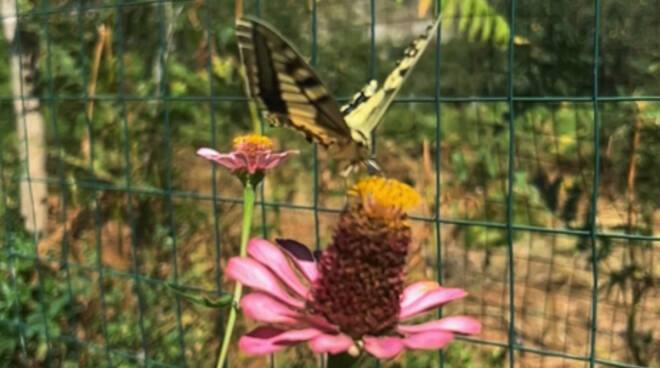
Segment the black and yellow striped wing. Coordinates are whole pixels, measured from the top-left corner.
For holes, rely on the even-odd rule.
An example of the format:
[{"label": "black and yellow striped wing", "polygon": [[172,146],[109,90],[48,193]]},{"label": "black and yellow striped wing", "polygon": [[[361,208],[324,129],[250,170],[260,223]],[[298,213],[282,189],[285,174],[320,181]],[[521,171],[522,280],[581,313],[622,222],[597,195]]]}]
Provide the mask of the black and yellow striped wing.
[{"label": "black and yellow striped wing", "polygon": [[272,124],[289,126],[301,132],[308,138],[326,147],[337,144],[344,145],[351,142],[351,131],[346,123],[338,105],[314,71],[305,61],[298,51],[275,30],[261,21],[248,17],[244,17],[236,22],[236,32],[242,60],[246,70],[248,93],[256,102],[260,109],[266,111]]}]

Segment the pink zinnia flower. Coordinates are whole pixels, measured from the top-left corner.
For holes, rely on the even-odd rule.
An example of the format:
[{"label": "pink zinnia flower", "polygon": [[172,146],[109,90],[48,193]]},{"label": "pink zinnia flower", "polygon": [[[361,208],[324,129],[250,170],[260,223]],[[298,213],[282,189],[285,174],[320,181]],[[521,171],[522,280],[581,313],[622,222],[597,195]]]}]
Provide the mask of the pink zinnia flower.
[{"label": "pink zinnia flower", "polygon": [[197,155],[201,156],[222,166],[239,175],[239,176],[260,174],[277,166],[288,159],[293,154],[297,154],[297,151],[272,152],[273,144],[271,140],[267,137],[255,134],[235,137],[233,141],[234,151],[227,153],[222,153],[210,148],[202,148],[197,151]]},{"label": "pink zinnia flower", "polygon": [[349,205],[342,215],[332,242],[324,252],[315,256],[306,246],[292,240],[278,240],[279,247],[263,239],[253,238],[247,245],[248,258],[235,257],[230,260],[226,271],[229,277],[254,290],[239,302],[245,315],[265,324],[240,338],[239,347],[248,354],[268,354],[298,343],[307,342],[314,352],[335,354],[346,352],[355,356],[363,350],[380,359],[393,358],[405,349],[439,349],[445,347],[456,334],[469,335],[478,333],[481,328],[480,322],[465,316],[453,316],[418,324],[409,324],[411,319],[468,294],[462,289],[441,287],[435,282],[416,282],[404,288],[404,265],[410,237],[410,229],[404,209],[419,198],[413,190],[401,183],[380,178],[369,178],[357,184],[350,193],[358,202]]}]

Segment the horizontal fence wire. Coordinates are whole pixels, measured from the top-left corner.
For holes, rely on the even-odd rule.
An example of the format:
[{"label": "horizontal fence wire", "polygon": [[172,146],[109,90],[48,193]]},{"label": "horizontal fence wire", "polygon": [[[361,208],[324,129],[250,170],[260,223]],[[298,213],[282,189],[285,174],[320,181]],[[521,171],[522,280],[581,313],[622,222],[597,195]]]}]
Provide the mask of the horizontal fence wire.
[{"label": "horizontal fence wire", "polygon": [[[241,204],[243,199],[223,196],[214,165],[210,165],[209,194],[177,189],[174,184],[171,104],[181,102],[206,104],[209,110],[209,139],[211,146],[216,147],[221,129],[213,111],[221,103],[246,103],[249,99],[241,95],[219,95],[214,92],[213,50],[211,41],[205,44],[204,69],[208,79],[207,95],[173,95],[168,89],[167,60],[168,36],[164,4],[194,4],[204,7],[202,27],[205,38],[213,39],[214,0],[154,0],[114,1],[89,5],[83,0],[55,8],[44,0],[34,9],[1,15],[0,20],[15,22],[18,30],[27,19],[37,18],[41,23],[40,35],[46,47],[45,89],[34,95],[24,93],[22,84],[20,95],[0,96],[0,102],[17,103],[25,107],[28,102],[35,101],[46,104],[50,111],[48,123],[53,132],[56,157],[55,177],[31,177],[29,172],[8,167],[4,155],[8,150],[0,139],[0,208],[3,221],[4,243],[0,251],[7,261],[12,292],[13,319],[0,319],[0,325],[17,331],[15,338],[23,359],[27,362],[26,331],[35,327],[22,318],[23,308],[18,296],[28,284],[21,283],[16,270],[20,262],[32,262],[36,271],[36,292],[40,310],[46,366],[54,366],[51,353],[59,343],[71,348],[69,359],[77,362],[83,352],[92,351],[104,355],[109,367],[119,360],[146,367],[190,367],[183,312],[184,304],[177,293],[170,311],[176,327],[176,362],[165,362],[153,358],[149,343],[153,328],[148,321],[149,307],[146,289],[152,287],[173,287],[187,292],[222,295],[222,267],[213,268],[214,288],[206,288],[186,283],[178,261],[181,239],[177,238],[176,200],[189,199],[212,206],[214,262],[220,266],[227,236],[222,232],[220,224],[223,214],[218,206],[224,204]],[[515,93],[515,71],[516,0],[509,0],[507,7],[510,31],[507,42],[507,94],[494,96],[449,96],[441,94],[442,27],[438,27],[433,96],[397,97],[394,104],[423,104],[433,107],[435,120],[434,208],[430,216],[411,215],[410,220],[431,225],[434,233],[436,281],[443,283],[444,244],[442,235],[447,226],[494,229],[506,232],[506,264],[507,334],[506,341],[466,337],[456,337],[465,344],[506,349],[509,368],[519,366],[519,358],[523,353],[583,363],[591,368],[598,366],[639,368],[643,366],[598,358],[597,346],[598,334],[608,333],[596,322],[599,311],[599,260],[597,243],[602,240],[620,240],[644,242],[660,242],[660,236],[598,230],[597,223],[601,160],[600,141],[601,120],[599,104],[605,102],[660,102],[658,95],[623,96],[599,95],[599,53],[601,18],[601,2],[593,0],[593,82],[591,96],[520,96]],[[516,222],[515,185],[517,107],[524,103],[590,103],[593,117],[593,175],[588,225],[581,228],[554,228]],[[516,261],[515,233],[520,232],[557,235],[589,239],[591,281],[588,349],[584,355],[528,346],[518,341],[519,316],[523,308],[517,304]],[[443,217],[441,212],[442,184],[443,130],[442,110],[447,104],[500,103],[508,110],[505,201],[506,215],[504,221],[473,220]],[[98,101],[116,102],[121,128],[120,155],[124,165],[120,183],[110,183],[100,180],[97,173],[93,122],[88,114],[83,114],[90,147],[89,180],[65,176],[62,136],[66,130],[55,112],[57,103],[63,101],[87,103]],[[8,186],[23,183],[45,185],[59,196],[60,257],[40,256],[37,245],[41,239],[35,234],[30,252],[18,251],[10,235]],[[126,82],[126,66],[124,61],[125,35],[122,12],[126,7],[148,7],[157,13],[159,39],[158,66],[161,71],[155,92],[143,95],[128,94]],[[131,152],[135,139],[131,134],[127,103],[153,101],[162,105],[163,145],[161,151],[165,158],[165,181],[161,187],[143,186],[134,182]],[[118,78],[117,94],[88,94],[90,64],[85,56],[91,52],[83,40],[85,14],[103,10],[112,11],[117,21],[113,28]],[[168,258],[159,261],[173,271],[167,280],[147,276],[143,270],[144,252],[139,243],[138,212],[134,199],[139,196],[155,196],[165,198],[167,217],[166,231]],[[75,15],[77,24],[74,36],[79,44],[78,56],[81,69],[82,94],[57,94],[55,86],[51,32],[50,17],[62,14]],[[121,270],[103,265],[103,243],[100,196],[105,193],[116,193],[125,200],[129,231],[130,267]],[[109,297],[106,283],[114,278],[130,282],[130,290],[136,306],[139,347],[137,351],[127,351],[113,347],[108,304]],[[72,261],[67,225],[72,203],[69,194],[78,189],[90,190],[93,211],[95,260],[90,264]],[[261,210],[261,236],[268,238],[268,213],[282,209],[298,210],[313,216],[315,250],[321,250],[321,215],[341,213],[342,208],[323,205],[320,199],[321,183],[318,146],[313,145],[313,197],[310,205],[268,200],[263,186],[256,204]],[[84,324],[76,305],[79,296],[73,286],[72,271],[94,274],[99,294],[101,338],[91,342],[74,333]],[[62,319],[63,327],[54,329],[48,318],[49,300],[45,294],[43,269],[47,266],[57,267],[64,277],[68,309]],[[376,0],[369,0],[369,46],[368,79],[376,77]],[[311,47],[308,51],[311,66],[316,66],[321,45],[318,36],[318,4],[313,0],[310,13]],[[222,338],[223,316],[218,312],[216,340]],[[254,0],[252,8],[258,16],[263,15],[261,1]],[[14,41],[19,59],[22,54],[20,31]],[[445,354],[438,351],[438,367],[445,367]],[[271,356],[269,364],[276,367],[277,356]],[[349,97],[337,96],[339,102],[350,101]],[[436,0],[435,9],[441,9],[443,1]],[[19,60],[19,74],[23,74],[23,61]],[[23,166],[29,167],[30,157],[25,157]],[[240,362],[232,362],[230,366],[240,366]],[[33,210],[36,206],[30,192]]]},{"label": "horizontal fence wire", "polygon": [[[113,349],[107,349],[103,346],[76,338],[69,335],[55,335],[52,339],[68,342],[72,342],[85,348],[91,350],[105,350],[109,356],[115,356],[123,358],[132,362],[159,367],[166,367],[170,368],[177,367],[181,367],[181,365],[174,365],[153,360],[142,358],[133,354]],[[590,358],[582,356],[541,349],[530,348],[513,344],[513,350],[519,352],[525,352],[550,357],[564,358],[570,360],[581,362],[588,362]],[[457,336],[456,339],[462,341],[478,345],[505,348],[509,348],[509,344],[499,342],[483,340],[461,336]],[[646,368],[642,366],[598,359],[594,359],[595,363],[605,366],[623,368]],[[0,320],[0,325],[5,325],[9,326],[18,325],[26,328],[25,324],[8,321]]]},{"label": "horizontal fence wire", "polygon": [[[243,204],[242,198],[236,198],[204,194],[198,192],[184,191],[174,189],[170,190],[148,187],[133,187],[120,186],[107,183],[84,180],[62,180],[51,178],[36,178],[32,179],[11,177],[7,180],[21,182],[45,183],[49,185],[61,184],[68,187],[89,189],[165,197],[170,196],[185,199],[192,199],[213,202],[217,202],[233,204]],[[436,222],[442,224],[448,224],[500,229],[506,229],[509,225],[505,222],[499,222],[457,219],[411,215],[410,218],[417,221],[430,222]],[[329,207],[299,204],[295,203],[263,200],[255,200],[256,204],[272,208],[315,211],[326,213],[339,213],[344,209],[340,207]],[[561,235],[584,236],[591,236],[591,230],[563,228],[550,228],[546,227],[513,223],[511,229],[518,230]],[[648,241],[660,241],[660,236],[599,231],[594,231],[595,236],[600,238]]]},{"label": "horizontal fence wire", "polygon": [[[210,101],[217,102],[247,102],[248,98],[244,96],[215,95],[209,96],[142,96],[126,94],[122,95],[106,95],[100,94],[94,96],[76,95],[34,96],[25,97],[7,96],[0,96],[0,101],[27,100],[52,101],[50,100],[63,101],[176,101],[206,102]],[[498,102],[509,102],[507,101],[536,103],[543,102],[582,102],[589,103],[593,102],[594,97],[568,96],[515,96],[510,97],[502,96],[485,97],[481,96],[438,96],[437,101],[453,103]],[[660,101],[660,96],[606,96],[598,95],[597,100],[601,102],[647,102]],[[393,104],[428,103],[435,103],[437,98],[431,97],[399,97],[394,99]],[[347,102],[352,99],[348,97],[335,97],[338,102]]]}]

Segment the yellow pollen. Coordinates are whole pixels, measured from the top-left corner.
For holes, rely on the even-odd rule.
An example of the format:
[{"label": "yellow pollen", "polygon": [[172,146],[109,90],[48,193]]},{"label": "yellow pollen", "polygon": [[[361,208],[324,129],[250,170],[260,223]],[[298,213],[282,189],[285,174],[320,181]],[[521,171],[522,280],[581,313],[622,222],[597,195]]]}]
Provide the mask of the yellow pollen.
[{"label": "yellow pollen", "polygon": [[359,196],[363,201],[367,198],[371,198],[383,207],[397,207],[405,210],[414,207],[420,200],[420,198],[413,188],[403,183],[393,179],[385,179],[381,177],[371,176],[361,180],[351,188],[348,195]]},{"label": "yellow pollen", "polygon": [[260,135],[256,134],[250,134],[238,136],[233,139],[233,145],[235,150],[241,149],[250,151],[263,150],[270,150],[273,148],[273,144],[272,140],[265,136]]}]

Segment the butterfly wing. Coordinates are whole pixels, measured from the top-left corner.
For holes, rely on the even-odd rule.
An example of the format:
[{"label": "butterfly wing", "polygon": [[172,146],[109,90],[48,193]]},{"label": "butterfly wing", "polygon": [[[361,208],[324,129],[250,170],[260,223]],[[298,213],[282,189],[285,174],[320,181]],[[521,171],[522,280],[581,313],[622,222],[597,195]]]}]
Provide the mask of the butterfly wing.
[{"label": "butterfly wing", "polygon": [[389,74],[381,88],[376,90],[375,81],[370,82],[364,89],[356,94],[351,102],[343,106],[341,110],[344,115],[346,123],[352,129],[352,136],[355,140],[366,139],[365,145],[370,146],[371,133],[382,119],[385,112],[393,101],[395,96],[426,49],[437,29],[441,19],[439,15],[435,22],[427,28],[425,33],[418,38],[404,51],[404,55],[399,61],[396,68]]},{"label": "butterfly wing", "polygon": [[289,42],[270,26],[256,19],[245,17],[236,22],[236,30],[241,57],[246,70],[249,97],[255,99],[260,109],[267,111],[269,119],[276,125],[288,126],[301,132],[307,137],[326,147],[336,144],[348,144],[351,140],[351,131],[346,123],[338,105],[316,74]]}]

